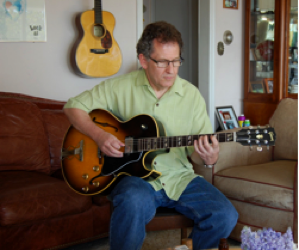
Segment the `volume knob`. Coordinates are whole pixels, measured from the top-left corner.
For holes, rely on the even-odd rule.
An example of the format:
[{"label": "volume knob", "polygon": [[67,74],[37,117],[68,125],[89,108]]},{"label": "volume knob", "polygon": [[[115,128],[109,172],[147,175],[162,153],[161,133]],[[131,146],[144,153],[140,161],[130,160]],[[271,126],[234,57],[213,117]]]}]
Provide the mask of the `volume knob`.
[{"label": "volume knob", "polygon": [[93,182],[93,184],[95,187],[99,187],[100,183],[101,182]]},{"label": "volume knob", "polygon": [[93,169],[94,171],[98,172],[100,170],[99,166],[94,166]]}]

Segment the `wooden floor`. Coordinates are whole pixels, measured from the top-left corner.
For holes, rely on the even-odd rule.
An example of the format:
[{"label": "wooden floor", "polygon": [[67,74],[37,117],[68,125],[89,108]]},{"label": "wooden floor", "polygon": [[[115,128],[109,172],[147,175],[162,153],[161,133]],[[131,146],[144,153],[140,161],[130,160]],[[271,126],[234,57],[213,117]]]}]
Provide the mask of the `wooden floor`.
[{"label": "wooden floor", "polygon": [[[181,245],[180,238],[180,233],[181,233],[180,229],[175,229],[177,230],[171,230],[151,232],[148,232],[142,248],[142,250],[158,250],[170,248],[179,245]],[[103,239],[99,239],[92,242],[81,244],[74,246],[66,248],[64,249],[67,250],[110,250],[109,243],[109,238],[101,238]],[[235,248],[240,247],[240,243],[236,241],[229,239],[228,238],[228,242],[230,246],[230,247]],[[190,231],[191,233],[191,228]]]}]

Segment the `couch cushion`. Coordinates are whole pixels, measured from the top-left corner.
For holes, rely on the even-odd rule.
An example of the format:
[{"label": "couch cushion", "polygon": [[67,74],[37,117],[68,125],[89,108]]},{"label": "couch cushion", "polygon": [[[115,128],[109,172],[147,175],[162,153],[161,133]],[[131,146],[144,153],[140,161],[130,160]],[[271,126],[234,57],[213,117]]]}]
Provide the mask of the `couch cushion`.
[{"label": "couch cushion", "polygon": [[293,160],[298,159],[298,100],[288,98],[281,100],[278,106],[273,115],[269,121],[270,126],[275,128],[276,135],[276,140],[274,154],[274,159],[286,159]]},{"label": "couch cushion", "polygon": [[269,227],[276,231],[280,232],[285,233],[288,227],[294,228],[294,213],[291,211],[287,211],[265,207],[257,206],[253,204],[246,203],[233,200],[231,200],[232,204],[236,209],[239,214],[238,223],[235,229],[239,229],[237,232],[233,231],[231,235],[235,238],[235,236],[241,236],[241,231],[244,226],[250,226],[251,230],[255,231],[264,227],[269,228]]},{"label": "couch cushion", "polygon": [[36,171],[50,173],[50,164],[49,149],[46,135],[43,124],[43,120],[40,109],[32,103],[11,98],[0,98],[0,171],[7,170],[21,170]]},{"label": "couch cushion", "polygon": [[54,218],[81,213],[87,210],[92,206],[91,197],[79,195],[70,189],[65,182],[42,173],[25,171],[4,171],[0,173],[0,225],[4,226],[36,221],[44,219]]},{"label": "couch cushion", "polygon": [[44,121],[48,138],[50,151],[51,165],[51,173],[55,172],[56,170],[61,168],[61,150],[64,137],[70,125],[70,123],[66,116],[63,112],[62,110],[42,110],[42,114]]},{"label": "couch cushion", "polygon": [[294,178],[297,162],[293,161],[275,161],[256,165],[240,166],[231,168],[220,171],[214,176],[214,185],[229,198],[254,204],[261,206],[265,206],[275,208],[293,211],[294,207],[293,198]]},{"label": "couch cushion", "polygon": [[92,195],[93,204],[96,204],[98,206],[105,206],[107,204],[111,204],[111,202],[105,197],[107,196],[95,195],[93,197]]}]

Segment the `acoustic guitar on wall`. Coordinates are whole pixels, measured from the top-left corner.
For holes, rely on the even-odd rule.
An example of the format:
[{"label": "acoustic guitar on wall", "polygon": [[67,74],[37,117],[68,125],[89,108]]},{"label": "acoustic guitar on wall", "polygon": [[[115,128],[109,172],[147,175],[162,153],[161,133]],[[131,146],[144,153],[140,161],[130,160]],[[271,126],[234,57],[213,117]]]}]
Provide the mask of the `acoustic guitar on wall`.
[{"label": "acoustic guitar on wall", "polygon": [[121,52],[119,47],[113,36],[113,31],[115,24],[115,19],[112,13],[106,11],[102,11],[102,5],[101,0],[94,0],[94,10],[85,11],[80,16],[80,21],[83,31],[83,36],[75,52],[75,61],[76,67],[81,76],[93,78],[106,77],[116,74],[120,69],[122,62]]}]

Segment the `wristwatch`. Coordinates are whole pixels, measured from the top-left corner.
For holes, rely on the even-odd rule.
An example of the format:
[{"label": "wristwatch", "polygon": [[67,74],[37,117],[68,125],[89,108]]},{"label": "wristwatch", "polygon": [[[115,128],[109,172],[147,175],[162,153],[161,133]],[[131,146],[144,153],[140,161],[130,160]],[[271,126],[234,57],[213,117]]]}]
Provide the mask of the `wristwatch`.
[{"label": "wristwatch", "polygon": [[213,164],[204,164],[204,167],[207,168],[213,168],[216,164],[217,162]]}]

